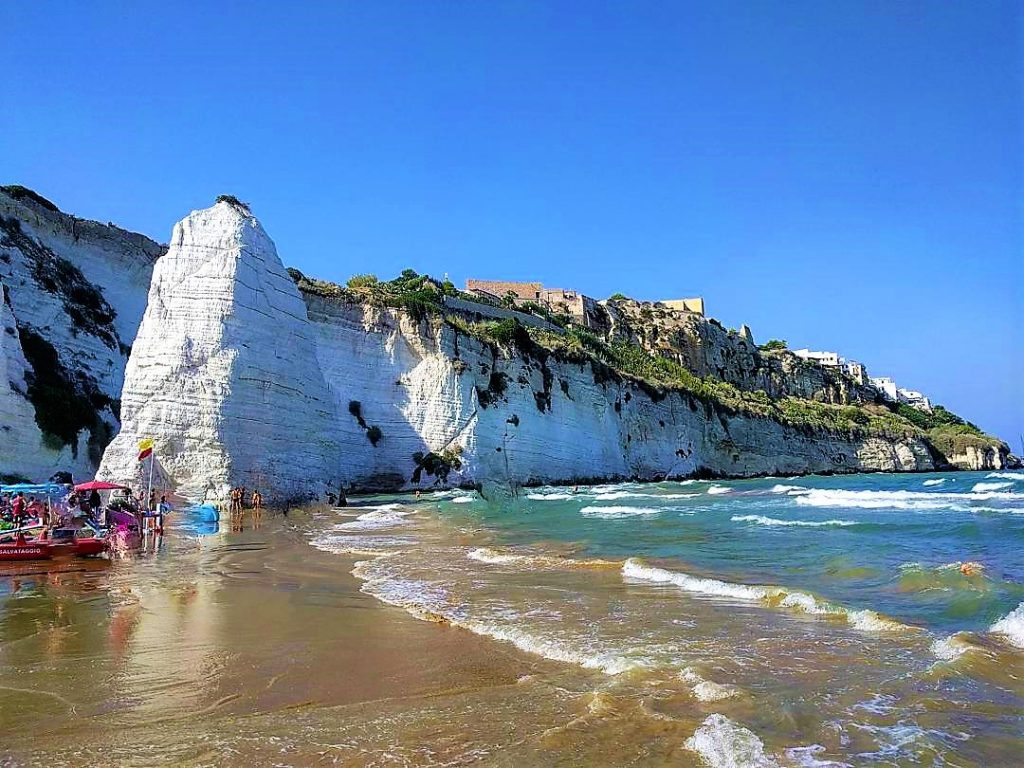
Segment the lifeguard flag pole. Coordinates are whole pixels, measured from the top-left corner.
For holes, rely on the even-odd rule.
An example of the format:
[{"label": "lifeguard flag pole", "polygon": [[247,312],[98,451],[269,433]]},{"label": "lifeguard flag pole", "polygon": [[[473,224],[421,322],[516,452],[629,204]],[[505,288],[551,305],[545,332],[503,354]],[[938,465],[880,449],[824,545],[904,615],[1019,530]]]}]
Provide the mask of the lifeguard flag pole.
[{"label": "lifeguard flag pole", "polygon": [[147,494],[145,498],[147,506],[152,493],[153,468],[155,459],[153,455],[154,442],[152,438],[145,438],[139,441],[139,448],[138,461],[143,461],[148,457],[150,461],[148,485]]}]

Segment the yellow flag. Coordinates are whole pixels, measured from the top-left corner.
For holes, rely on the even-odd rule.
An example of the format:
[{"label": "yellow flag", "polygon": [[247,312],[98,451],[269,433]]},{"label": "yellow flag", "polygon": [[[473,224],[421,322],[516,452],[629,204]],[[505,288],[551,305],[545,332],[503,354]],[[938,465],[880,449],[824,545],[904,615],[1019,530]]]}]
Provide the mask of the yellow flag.
[{"label": "yellow flag", "polygon": [[144,438],[139,441],[139,450],[142,451],[148,449],[153,448],[154,444],[154,440],[151,438]]}]

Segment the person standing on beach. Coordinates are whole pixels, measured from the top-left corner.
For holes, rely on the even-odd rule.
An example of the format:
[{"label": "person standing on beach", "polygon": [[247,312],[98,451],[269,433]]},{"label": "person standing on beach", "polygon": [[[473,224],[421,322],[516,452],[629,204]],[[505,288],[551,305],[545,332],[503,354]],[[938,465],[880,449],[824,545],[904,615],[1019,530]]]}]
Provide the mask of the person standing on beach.
[{"label": "person standing on beach", "polygon": [[254,524],[258,524],[262,516],[262,496],[258,488],[253,491],[251,500],[252,502],[252,515]]}]

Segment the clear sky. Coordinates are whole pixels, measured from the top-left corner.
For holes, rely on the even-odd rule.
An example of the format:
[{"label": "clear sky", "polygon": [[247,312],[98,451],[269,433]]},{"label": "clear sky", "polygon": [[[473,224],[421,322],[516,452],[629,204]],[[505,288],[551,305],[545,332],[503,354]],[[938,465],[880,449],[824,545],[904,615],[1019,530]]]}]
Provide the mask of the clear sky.
[{"label": "clear sky", "polygon": [[436,276],[530,279],[603,297],[618,291],[643,299],[704,295],[710,313],[728,326],[751,325],[757,341],[783,337],[793,346],[835,350],[949,406],[1019,447],[1024,426],[1023,15],[1018,2],[620,2],[508,3],[439,1],[336,3],[215,2],[204,11],[176,2],[71,3],[38,1],[1,3],[0,183],[24,183],[76,215],[114,222],[166,242],[175,220],[227,192],[251,203],[288,265],[336,282],[367,271],[389,278],[407,266]]}]

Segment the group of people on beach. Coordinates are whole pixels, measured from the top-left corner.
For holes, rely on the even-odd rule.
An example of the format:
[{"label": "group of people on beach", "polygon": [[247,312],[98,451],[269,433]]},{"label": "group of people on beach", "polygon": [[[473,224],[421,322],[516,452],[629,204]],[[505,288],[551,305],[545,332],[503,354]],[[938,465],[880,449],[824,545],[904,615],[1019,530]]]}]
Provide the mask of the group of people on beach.
[{"label": "group of people on beach", "polygon": [[258,489],[253,490],[248,504],[246,489],[243,485],[231,489],[229,493],[231,526],[232,530],[241,530],[244,512],[247,507],[251,508],[253,522],[258,524],[262,517],[263,501],[262,495]]}]

